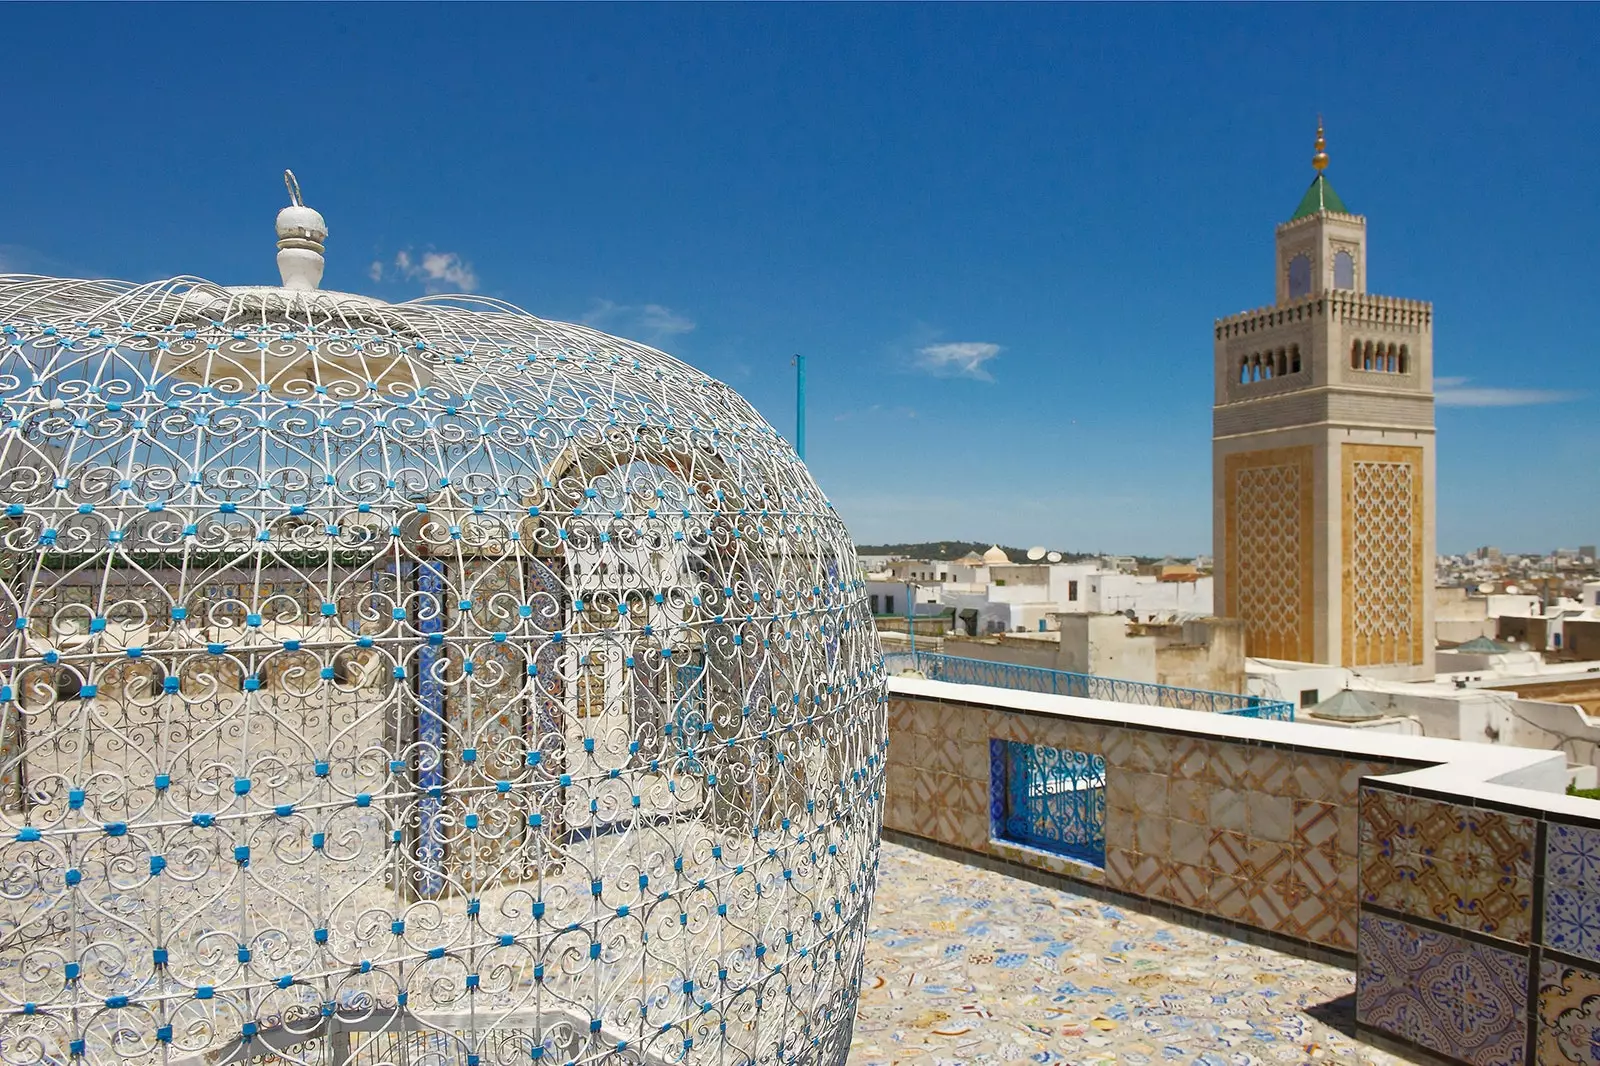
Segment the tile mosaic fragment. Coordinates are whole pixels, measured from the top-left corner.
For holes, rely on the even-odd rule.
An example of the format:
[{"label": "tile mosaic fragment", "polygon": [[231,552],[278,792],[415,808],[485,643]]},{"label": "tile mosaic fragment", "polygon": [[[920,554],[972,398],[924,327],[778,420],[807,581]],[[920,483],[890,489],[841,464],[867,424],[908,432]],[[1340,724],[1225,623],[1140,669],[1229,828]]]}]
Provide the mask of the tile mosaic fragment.
[{"label": "tile mosaic fragment", "polygon": [[[885,844],[850,1061],[853,1066],[985,1066],[1030,1062],[1054,1066],[1248,1066],[1322,1064],[1345,1066],[1403,1066],[1406,1060],[1358,1042],[1314,1017],[1349,995],[1355,983],[1352,973],[1149,918],[1091,900]],[[1190,884],[1209,870],[1173,870],[1172,882]]]}]

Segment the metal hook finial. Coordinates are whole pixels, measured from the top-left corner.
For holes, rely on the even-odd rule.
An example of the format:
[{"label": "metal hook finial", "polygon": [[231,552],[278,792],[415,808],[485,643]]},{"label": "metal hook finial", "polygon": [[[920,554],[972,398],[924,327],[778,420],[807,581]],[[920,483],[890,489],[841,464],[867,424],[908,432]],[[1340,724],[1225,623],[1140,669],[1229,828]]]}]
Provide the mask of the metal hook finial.
[{"label": "metal hook finial", "polygon": [[285,169],[284,174],[284,180],[289,197],[291,206],[304,206],[304,202],[298,181],[291,170]]}]

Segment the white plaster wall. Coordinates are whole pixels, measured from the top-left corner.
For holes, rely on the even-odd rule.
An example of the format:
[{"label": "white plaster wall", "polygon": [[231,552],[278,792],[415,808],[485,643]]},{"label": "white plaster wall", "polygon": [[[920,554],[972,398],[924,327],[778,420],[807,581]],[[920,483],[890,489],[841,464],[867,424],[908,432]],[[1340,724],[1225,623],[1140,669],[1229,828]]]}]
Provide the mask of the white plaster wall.
[{"label": "white plaster wall", "polygon": [[1271,660],[1246,659],[1247,694],[1269,699],[1287,701],[1299,706],[1301,691],[1317,689],[1321,701],[1351,686],[1353,671],[1338,666],[1319,664],[1287,668],[1273,666]]},{"label": "white plaster wall", "polygon": [[[1206,616],[1213,614],[1213,579],[1207,575],[1194,582],[1161,582],[1155,576],[1108,573],[1099,573],[1089,577],[1085,610],[1094,613],[1119,613],[1132,609],[1143,619],[1152,614],[1168,614],[1176,612]],[[1080,584],[1080,593],[1086,587]]]}]

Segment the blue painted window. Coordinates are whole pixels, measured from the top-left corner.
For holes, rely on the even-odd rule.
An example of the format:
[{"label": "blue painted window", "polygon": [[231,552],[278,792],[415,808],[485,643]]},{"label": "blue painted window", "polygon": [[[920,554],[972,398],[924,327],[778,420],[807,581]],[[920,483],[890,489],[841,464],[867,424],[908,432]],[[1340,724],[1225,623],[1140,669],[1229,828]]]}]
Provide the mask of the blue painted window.
[{"label": "blue painted window", "polygon": [[1026,743],[992,739],[991,744],[991,811],[994,833],[1000,839],[1059,854],[1096,865],[1105,864],[1105,759],[1101,755]]}]

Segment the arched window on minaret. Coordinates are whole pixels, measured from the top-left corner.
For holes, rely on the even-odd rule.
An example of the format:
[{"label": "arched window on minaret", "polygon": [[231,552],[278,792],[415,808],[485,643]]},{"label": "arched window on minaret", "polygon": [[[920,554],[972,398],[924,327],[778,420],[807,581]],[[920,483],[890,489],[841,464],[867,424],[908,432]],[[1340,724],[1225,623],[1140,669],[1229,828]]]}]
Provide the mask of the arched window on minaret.
[{"label": "arched window on minaret", "polygon": [[1300,351],[1297,344],[1290,347],[1290,372],[1296,374],[1300,373],[1302,368]]},{"label": "arched window on minaret", "polygon": [[1399,349],[1398,364],[1398,373],[1405,374],[1408,370],[1408,345],[1402,344]]},{"label": "arched window on minaret", "polygon": [[1363,369],[1369,371],[1374,370],[1374,346],[1373,342],[1369,341],[1364,345],[1363,358]]},{"label": "arched window on minaret", "polygon": [[1351,290],[1355,289],[1354,274],[1354,260],[1350,252],[1342,250],[1335,254],[1334,261],[1334,288],[1341,290]]},{"label": "arched window on minaret", "polygon": [[1392,343],[1388,346],[1386,364],[1386,371],[1390,373],[1396,372],[1397,368],[1398,350],[1396,345]]},{"label": "arched window on minaret", "polygon": [[1352,342],[1350,365],[1352,369],[1361,369],[1361,350],[1362,346],[1360,340]]},{"label": "arched window on minaret", "polygon": [[1277,353],[1277,376],[1283,376],[1288,373],[1288,366],[1287,349],[1280,347]]},{"label": "arched window on minaret", "polygon": [[1288,295],[1290,299],[1296,299],[1309,295],[1311,288],[1311,262],[1309,256],[1303,253],[1293,256],[1288,265]]},{"label": "arched window on minaret", "polygon": [[1249,375],[1249,355],[1241,357],[1239,372],[1239,384],[1246,384],[1250,380]]}]

